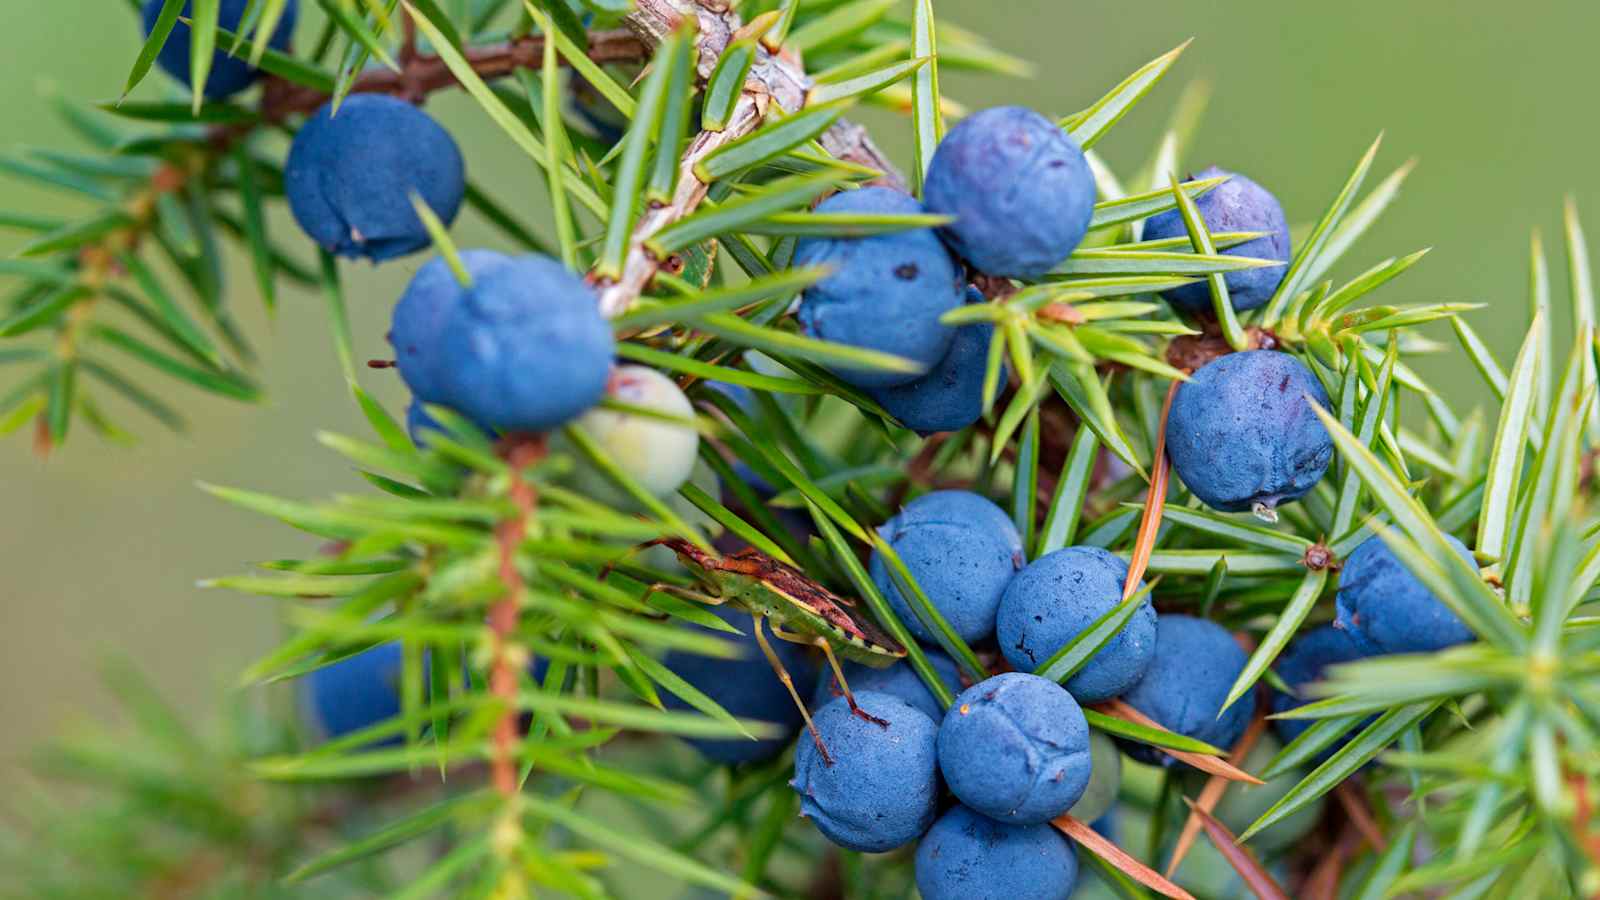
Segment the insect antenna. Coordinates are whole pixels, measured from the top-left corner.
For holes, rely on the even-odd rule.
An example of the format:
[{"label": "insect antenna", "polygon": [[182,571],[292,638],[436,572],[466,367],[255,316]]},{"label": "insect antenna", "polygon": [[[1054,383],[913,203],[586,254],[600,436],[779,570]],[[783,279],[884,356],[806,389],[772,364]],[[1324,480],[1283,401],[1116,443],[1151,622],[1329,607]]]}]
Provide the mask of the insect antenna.
[{"label": "insect antenna", "polygon": [[606,563],[598,573],[597,580],[604,582],[615,567],[628,557],[642,550],[669,542],[671,538],[658,538],[635,545],[616,558]]}]

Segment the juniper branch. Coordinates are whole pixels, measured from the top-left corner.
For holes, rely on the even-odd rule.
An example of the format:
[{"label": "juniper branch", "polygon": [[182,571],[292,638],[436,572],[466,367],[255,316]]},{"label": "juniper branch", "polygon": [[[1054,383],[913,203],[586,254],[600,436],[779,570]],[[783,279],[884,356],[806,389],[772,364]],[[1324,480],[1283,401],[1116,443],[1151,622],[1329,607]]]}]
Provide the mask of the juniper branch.
[{"label": "juniper branch", "polygon": [[[662,263],[645,245],[649,239],[669,225],[689,215],[704,200],[708,186],[695,175],[695,165],[718,148],[749,134],[761,125],[772,105],[791,112],[803,108],[812,85],[798,56],[786,50],[774,55],[762,50],[722,131],[702,131],[689,142],[681,158],[678,185],[670,202],[649,206],[636,223],[621,277],[601,284],[600,309],[608,318],[622,314],[647,287]],[[672,33],[685,16],[695,16],[696,26],[697,73],[702,80],[709,77],[724,50],[737,36],[744,22],[721,0],[640,0],[624,21],[647,47],[656,47]],[[875,145],[863,127],[841,120],[821,136],[820,143],[833,156],[868,166],[882,173],[880,181],[904,189],[903,175]]]},{"label": "juniper branch", "polygon": [[[429,94],[457,86],[455,78],[440,57],[406,52],[401,72],[378,68],[357,78],[350,93],[383,93],[403,96],[418,102]],[[492,80],[508,76],[521,69],[540,68],[545,40],[544,35],[527,35],[499,45],[467,48],[462,52],[480,78]],[[271,76],[267,81],[261,107],[262,117],[269,121],[279,121],[290,115],[314,111],[330,99],[330,94]],[[652,48],[628,30],[616,29],[588,33],[588,56],[597,63],[644,61]]]},{"label": "juniper branch", "polygon": [[[106,284],[125,275],[117,259],[118,253],[135,251],[156,222],[156,203],[161,194],[177,194],[266,122],[280,122],[293,115],[313,112],[329,100],[330,94],[270,75],[265,76],[259,106],[260,120],[246,124],[217,126],[179,163],[168,162],[158,167],[148,180],[132,190],[122,204],[130,222],[76,252],[81,281],[95,290],[72,306],[57,342],[57,354],[65,361],[74,357],[83,331],[94,319],[92,311]],[[376,70],[360,76],[351,88],[351,93],[386,93],[420,103],[429,94],[458,85],[453,75],[438,56],[418,54],[410,31],[401,53],[402,71]],[[487,81],[507,76],[520,69],[540,67],[545,39],[543,35],[528,35],[494,46],[468,48],[464,51],[475,72]],[[597,62],[642,61],[651,49],[630,31],[617,28],[588,34],[588,56]],[[45,411],[38,416],[34,448],[39,457],[47,456],[53,447]]]},{"label": "juniper branch", "polygon": [[509,436],[503,453],[510,468],[509,496],[516,508],[515,514],[500,523],[495,530],[499,561],[499,575],[506,592],[489,609],[489,623],[494,636],[493,658],[490,675],[490,691],[505,705],[495,725],[493,738],[492,779],[497,792],[509,797],[517,793],[517,780],[513,753],[517,744],[516,679],[516,664],[509,639],[517,624],[524,585],[516,560],[537,500],[535,490],[523,477],[523,471],[546,455],[546,446],[542,437]]}]

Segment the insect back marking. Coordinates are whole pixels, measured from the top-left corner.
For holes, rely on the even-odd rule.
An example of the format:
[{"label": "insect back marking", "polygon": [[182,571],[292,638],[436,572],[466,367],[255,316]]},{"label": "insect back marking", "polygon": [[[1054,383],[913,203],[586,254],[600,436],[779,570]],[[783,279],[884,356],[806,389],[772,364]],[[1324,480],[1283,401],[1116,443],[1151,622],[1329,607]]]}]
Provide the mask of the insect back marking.
[{"label": "insect back marking", "polygon": [[834,639],[870,655],[895,659],[906,656],[904,648],[856,610],[854,601],[836,595],[793,567],[767,556],[754,548],[744,548],[724,562],[760,572],[752,571],[769,589],[785,598],[789,603],[820,621]]},{"label": "insect back marking", "polygon": [[716,593],[750,612],[771,616],[792,629],[800,629],[834,643],[845,655],[870,665],[884,665],[907,654],[897,641],[855,610],[855,602],[834,594],[798,570],[750,546],[720,558],[680,538],[665,538],[652,542],[669,547],[702,582],[716,585]]}]

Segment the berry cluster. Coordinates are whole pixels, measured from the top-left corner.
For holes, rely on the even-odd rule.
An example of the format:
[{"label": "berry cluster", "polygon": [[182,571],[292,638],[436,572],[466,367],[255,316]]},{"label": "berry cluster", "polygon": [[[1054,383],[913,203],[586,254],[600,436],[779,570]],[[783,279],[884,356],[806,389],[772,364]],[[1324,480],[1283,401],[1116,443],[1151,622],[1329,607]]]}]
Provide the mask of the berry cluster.
[{"label": "berry cluster", "polygon": [[[692,740],[708,759],[734,765],[773,759],[786,751],[804,721],[813,721],[817,741],[798,744],[792,784],[804,813],[831,842],[857,851],[882,852],[916,843],[916,879],[923,898],[1067,897],[1078,881],[1074,845],[1050,826],[1062,816],[1105,823],[1117,799],[1123,753],[1144,764],[1181,766],[1168,752],[1091,732],[1082,707],[1119,700],[1169,731],[1225,749],[1237,745],[1257,711],[1254,694],[1226,703],[1248,657],[1231,632],[1207,619],[1158,611],[1125,560],[1097,546],[1068,546],[1030,561],[1011,517],[977,492],[940,489],[913,499],[877,530],[938,613],[937,622],[907,598],[889,560],[874,552],[868,574],[913,638],[934,645],[944,627],[1006,671],[972,683],[951,658],[931,648],[926,654],[954,701],[947,709],[905,662],[879,667],[849,661],[827,678],[807,648],[781,642],[774,653],[727,608],[714,614],[738,632],[728,659],[672,651],[663,662],[675,675],[735,717],[777,724],[781,735],[761,741]],[[981,419],[993,324],[946,325],[951,310],[990,299],[974,285],[1044,277],[1070,256],[1089,228],[1098,187],[1084,151],[1054,121],[1017,106],[973,114],[949,131],[930,161],[921,200],[885,186],[842,191],[818,204],[822,214],[941,214],[948,223],[863,237],[810,237],[797,242],[793,264],[827,267],[798,303],[798,324],[810,337],[896,355],[918,365],[915,374],[838,366],[833,373],[921,435],[959,430]],[[689,400],[673,380],[649,368],[616,364],[614,335],[586,281],[553,258],[469,250],[423,264],[394,308],[390,338],[399,373],[414,396],[406,419],[418,447],[444,431],[427,407],[454,409],[489,436],[548,432],[574,424],[620,472],[658,498],[669,498],[694,475],[699,444]],[[465,164],[455,141],[434,119],[402,99],[361,93],[317,110],[295,137],[284,172],[284,191],[300,228],[328,253],[380,262],[415,253],[432,243],[423,207],[448,227],[465,195]],[[1168,459],[1190,493],[1214,510],[1264,515],[1307,494],[1329,470],[1334,444],[1311,407],[1330,405],[1322,384],[1302,362],[1273,349],[1253,349],[1204,360],[1173,393],[1165,430]],[[1379,654],[1432,651],[1473,639],[1467,627],[1373,537],[1343,561],[1335,623],[1306,632],[1279,657],[1276,673],[1293,693],[1322,677],[1325,667]],[[343,736],[396,716],[400,648],[384,643],[312,673],[307,703],[329,736]],[[1212,167],[1201,176],[1226,180],[1194,202],[1208,231],[1258,234],[1223,253],[1287,263],[1291,244],[1284,212],[1270,192],[1246,177]],[[1062,683],[1033,674],[1123,602],[1138,605],[1117,633]],[[1269,303],[1284,276],[1280,266],[1230,271],[1222,281],[1235,311]],[[246,89],[258,73],[219,50],[205,92],[215,100]],[[1214,305],[1209,284],[1173,288],[1163,296],[1177,311],[1203,315]],[[189,31],[180,23],[157,61],[177,78],[188,79]],[[622,508],[633,501],[597,470],[573,476],[584,494]],[[1190,232],[1180,212],[1171,210],[1143,222],[1146,240],[1178,239]],[[245,0],[221,0],[220,23],[235,30],[245,14]],[[297,14],[291,1],[268,43],[283,47]],[[1257,811],[1273,797],[1271,784],[1237,802]],[[1270,707],[1280,713],[1304,702],[1292,693],[1274,693]],[[1280,739],[1293,740],[1305,725],[1286,719],[1275,724]],[[163,3],[148,0],[144,27],[153,28]],[[748,407],[747,389],[713,384]],[[770,676],[769,665],[781,665],[798,688]],[[601,408],[604,398],[653,415]],[[743,474],[767,497],[773,490],[748,469]],[[1287,823],[1276,839],[1291,841],[1302,823]],[[1247,820],[1255,814],[1223,807],[1218,816]]]},{"label": "berry cluster", "polygon": [[[952,631],[968,644],[989,647],[1013,670],[965,687],[956,663],[935,649],[925,653],[956,700],[946,711],[905,662],[881,669],[846,664],[845,681],[824,674],[813,696],[814,721],[833,759],[812,742],[798,744],[793,783],[805,815],[833,842],[857,851],[882,852],[916,842],[917,884],[924,897],[1066,897],[1077,883],[1074,846],[1048,824],[1061,815],[1099,821],[1115,803],[1123,751],[1139,762],[1188,768],[1149,744],[1114,742],[1088,728],[1081,706],[1119,699],[1167,730],[1226,749],[1238,744],[1257,709],[1253,693],[1223,706],[1248,656],[1228,629],[1200,617],[1157,613],[1142,584],[1128,585],[1128,562],[1097,546],[1067,547],[1028,563],[1019,532],[999,506],[973,492],[935,491],[913,500],[879,529]],[[796,251],[796,264],[829,264],[833,272],[803,295],[799,321],[813,336],[902,355],[929,368],[921,377],[837,369],[909,428],[925,433],[966,427],[981,416],[981,384],[990,325],[945,328],[939,318],[961,302],[984,302],[963,276],[1037,277],[1063,261],[1083,236],[1096,187],[1081,153],[1055,124],[1027,110],[1005,107],[976,114],[951,131],[932,160],[923,202],[882,187],[834,195],[819,212],[949,213],[950,225],[865,238],[808,239]],[[1330,466],[1333,443],[1310,406],[1330,403],[1321,383],[1289,354],[1265,349],[1218,355],[1175,390],[1167,431],[1171,464],[1196,498],[1219,511],[1265,514],[1310,492]],[[1338,623],[1312,630],[1288,648],[1276,668],[1291,691],[1321,678],[1325,667],[1375,653],[1433,649],[1470,639],[1465,627],[1372,537],[1349,558],[1341,582]],[[1224,252],[1287,262],[1290,241],[1282,210],[1271,194],[1248,178],[1210,169],[1229,180],[1196,203],[1209,230],[1262,233]],[[691,681],[748,714],[800,728],[781,691],[766,691],[766,709],[752,702],[760,662],[752,653],[742,678],[731,667]],[[1031,673],[1123,601],[1139,610],[1062,686]],[[1293,770],[1259,787],[1239,789],[1215,814],[1241,830],[1304,774]],[[870,575],[915,639],[934,644],[934,627],[907,601],[881,554],[872,555]],[[1241,312],[1266,303],[1282,276],[1281,269],[1255,268],[1227,275],[1230,302]],[[1316,819],[1310,810],[1264,833],[1257,845],[1268,849],[1298,840]],[[1203,284],[1171,290],[1165,298],[1185,313],[1204,312],[1212,304]],[[1148,240],[1188,234],[1177,211],[1146,221]],[[1263,735],[1248,758],[1259,768],[1282,745]],[[774,757],[782,746],[748,744],[744,761]],[[1296,695],[1273,692],[1271,711],[1282,712],[1304,701]],[[1301,733],[1303,721],[1274,722],[1283,742]],[[722,748],[707,754],[732,762]]]},{"label": "berry cluster", "polygon": [[965,302],[982,302],[983,296],[965,285],[967,272],[998,277],[1037,277],[1066,258],[1086,234],[1096,194],[1095,180],[1081,150],[1065,132],[1040,114],[1020,107],[998,107],[976,113],[950,130],[930,162],[922,202],[889,188],[873,187],[833,196],[819,205],[818,212],[931,213],[952,217],[939,229],[915,229],[867,238],[820,238],[801,241],[795,252],[796,265],[829,264],[833,273],[805,291],[798,314],[801,325],[811,336],[900,355],[923,366],[922,375],[840,369],[835,374],[860,388],[903,425],[924,435],[973,425],[983,413],[982,386],[993,325],[984,322],[954,328],[939,321],[944,314]]}]

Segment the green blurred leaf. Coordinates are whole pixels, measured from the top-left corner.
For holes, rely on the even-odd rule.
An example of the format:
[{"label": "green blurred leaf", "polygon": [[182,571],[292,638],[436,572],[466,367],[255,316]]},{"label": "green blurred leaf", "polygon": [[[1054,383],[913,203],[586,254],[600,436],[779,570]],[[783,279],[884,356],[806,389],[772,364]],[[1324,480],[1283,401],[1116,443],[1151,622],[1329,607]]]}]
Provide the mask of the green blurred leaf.
[{"label": "green blurred leaf", "polygon": [[841,366],[882,371],[921,374],[925,369],[914,361],[875,350],[817,339],[795,332],[762,327],[729,313],[707,313],[696,320],[696,328],[742,346],[796,357],[828,366]]},{"label": "green blurred leaf", "polygon": [[664,256],[726,232],[741,230],[744,226],[772,215],[801,205],[816,197],[840,176],[832,170],[818,173],[791,176],[768,183],[758,192],[739,196],[717,205],[704,204],[694,213],[661,229],[645,245],[659,256]]},{"label": "green blurred leaf", "polygon": [[808,94],[808,105],[822,105],[840,101],[852,100],[876,93],[912,75],[930,61],[925,57],[918,57],[892,63],[847,79],[829,82],[818,81]]},{"label": "green blurred leaf", "polygon": [[259,387],[242,375],[231,372],[212,372],[194,368],[152,348],[143,342],[111,326],[95,323],[87,327],[88,334],[93,340],[117,348],[150,366],[172,377],[209,392],[248,402],[255,402],[263,397]]},{"label": "green blurred leaf", "polygon": [[691,883],[724,891],[737,896],[756,898],[770,896],[763,891],[709,867],[691,858],[636,834],[621,833],[606,824],[535,794],[523,793],[519,798],[527,815],[556,823],[584,840],[600,845],[623,857],[649,868]]},{"label": "green blurred leaf", "polygon": [[184,0],[164,0],[154,24],[137,57],[123,87],[122,96],[126,97],[142,80],[148,72],[165,44],[185,5]]},{"label": "green blurred leaf", "polygon": [[1112,412],[1110,403],[1098,378],[1089,367],[1058,364],[1049,367],[1049,377],[1052,385],[1078,416],[1094,433],[1102,444],[1131,467],[1142,477],[1148,477],[1145,469]]},{"label": "green blurred leaf", "polygon": [[1299,586],[1288,600],[1234,682],[1221,708],[1226,708],[1249,692],[1295,636],[1312,611],[1328,581],[1329,573],[1325,568],[1306,572]]},{"label": "green blurred leaf", "polygon": [[801,267],[754,279],[738,286],[702,292],[687,300],[656,305],[638,304],[613,321],[619,328],[640,329],[666,324],[694,322],[708,314],[732,311],[775,296],[790,295],[808,286],[826,275],[827,270],[819,267]]},{"label": "green blurred leaf", "polygon": [[1333,754],[1286,793],[1240,835],[1239,840],[1244,841],[1314,802],[1353,774],[1385,748],[1403,731],[1425,718],[1439,706],[1438,702],[1414,704],[1389,710]]},{"label": "green blurred leaf", "polygon": [[1477,553],[1486,561],[1499,560],[1504,554],[1522,474],[1529,424],[1532,417],[1543,361],[1539,355],[1541,317],[1537,316],[1519,351],[1504,398],[1489,460],[1483,501],[1478,521]]},{"label": "green blurred leaf", "polygon": [[1146,604],[1152,585],[1144,585],[1140,590],[1125,598],[1097,617],[1075,636],[1036,668],[1034,674],[1055,681],[1065,683],[1085,665],[1108,643],[1119,634],[1131,618]]},{"label": "green blurred leaf", "polygon": [[[547,158],[547,148],[489,87],[475,71],[460,51],[451,46],[439,28],[408,2],[406,7],[421,34],[429,40],[442,61],[464,88],[497,125],[532,159],[541,163]],[[568,192],[598,216],[606,216],[609,207],[575,171],[563,170],[562,177]]]},{"label": "green blurred leaf", "polygon": [[[840,4],[823,14],[810,19],[802,26],[794,30],[783,43],[805,54],[810,53],[851,40],[878,21],[899,4],[899,0],[855,0],[855,2]],[[784,4],[787,12],[803,6],[798,0]],[[777,35],[768,33],[769,40]]]},{"label": "green blurred leaf", "polygon": [[1083,149],[1091,148],[1135,105],[1161,80],[1190,43],[1186,42],[1140,68],[1085,110],[1063,119],[1060,124]]},{"label": "green blurred leaf", "polygon": [[923,228],[936,228],[951,221],[951,217],[926,213],[914,214],[845,213],[815,212],[789,212],[775,214],[742,227],[743,233],[782,236],[862,237]]},{"label": "green blurred leaf", "polygon": [[[1236,315],[1226,282],[1222,274],[1213,273],[1206,276],[1212,299],[1212,309],[1226,343],[1236,352],[1248,349],[1250,342]],[[1215,248],[1212,243],[1206,223],[1192,197],[1182,190],[1175,175],[1169,175],[1171,189],[1196,254],[1215,255]]]},{"label": "green blurred leaf", "polygon": [[1328,429],[1341,453],[1379,504],[1422,551],[1416,558],[1399,557],[1425,584],[1432,583],[1446,589],[1433,592],[1485,639],[1505,647],[1524,647],[1528,639],[1523,626],[1506,608],[1501,600],[1480,578],[1476,568],[1459,557],[1424,507],[1399,484],[1389,470],[1340,423],[1318,407],[1316,412]]},{"label": "green blurred leaf", "polygon": [[666,92],[674,71],[681,63],[678,58],[693,52],[693,17],[685,17],[680,26],[658,49],[656,55],[657,64],[650,71],[643,84],[638,107],[621,142],[621,154],[611,183],[613,196],[604,240],[594,271],[601,278],[615,279],[621,276],[632,238],[633,230],[643,199],[651,146],[657,142],[666,107],[670,101]]},{"label": "green blurred leaf", "polygon": [[1370,146],[1327,211],[1293,257],[1283,278],[1266,308],[1261,321],[1263,327],[1271,328],[1278,323],[1286,306],[1309,282],[1308,273],[1316,264],[1365,178],[1382,142],[1381,134]]},{"label": "green blurred leaf", "polygon": [[694,167],[695,175],[703,182],[708,184],[777,158],[818,137],[838,120],[851,105],[849,99],[820,105],[809,105],[792,115],[779,115],[758,129],[736,140],[724,144],[702,158]]},{"label": "green blurred leaf", "polygon": [[945,130],[942,111],[938,74],[938,55],[935,20],[931,0],[914,0],[911,34],[911,55],[915,58],[926,58],[930,61],[912,74],[912,116],[914,161],[911,174],[914,195],[920,198],[926,173]]},{"label": "green blurred leaf", "polygon": [[1095,709],[1086,707],[1082,711],[1091,727],[1113,736],[1156,747],[1214,756],[1225,756],[1224,752],[1204,742],[1161,728],[1156,728],[1110,716]]},{"label": "green blurred leaf", "polygon": [[[334,75],[311,63],[271,47],[259,36],[270,34],[270,30],[257,32],[258,38],[254,40],[218,26],[217,33],[222,40],[237,45],[231,54],[238,57],[242,52],[249,56],[252,66],[290,82],[323,93],[333,94],[337,88],[337,80]],[[286,8],[285,0],[275,0],[281,11]]]},{"label": "green blurred leaf", "polygon": [[1098,441],[1091,429],[1080,428],[1075,435],[1057,480],[1055,491],[1033,555],[1035,559],[1072,544],[1087,496],[1099,446]]},{"label": "green blurred leaf", "polygon": [[[318,5],[327,15],[350,39],[353,45],[374,57],[387,68],[398,73],[401,69],[378,35],[357,12],[355,5],[344,0],[317,0]],[[442,57],[445,49],[453,49],[441,33],[439,39],[434,42],[432,33],[428,37]]]},{"label": "green blurred leaf", "polygon": [[227,125],[240,125],[255,124],[258,120],[258,114],[251,110],[221,102],[204,103],[197,108],[187,104],[154,102],[101,103],[98,108],[121,117],[141,121]]},{"label": "green blurred leaf", "polygon": [[72,223],[39,236],[18,250],[17,255],[23,257],[36,257],[76,249],[99,239],[131,224],[131,220],[121,210],[111,210],[84,221]]},{"label": "green blurred leaf", "polygon": [[32,302],[14,311],[0,322],[0,337],[16,337],[53,323],[71,307],[92,294],[89,288],[79,285],[68,284],[44,294]]},{"label": "green blurred leaf", "polygon": [[216,33],[220,12],[220,0],[194,0],[190,6],[192,17],[189,40],[190,58],[190,85],[193,97],[192,106],[194,113],[198,114],[205,100],[205,89],[213,62],[213,54],[216,47]]},{"label": "green blurred leaf", "polygon": [[[1176,197],[1169,187],[1138,194],[1101,201],[1095,204],[1090,223],[1090,230],[1102,229],[1143,219],[1176,208]],[[1185,194],[1193,198],[1202,196],[1227,180],[1227,175],[1218,177],[1181,182],[1181,187]]]}]

